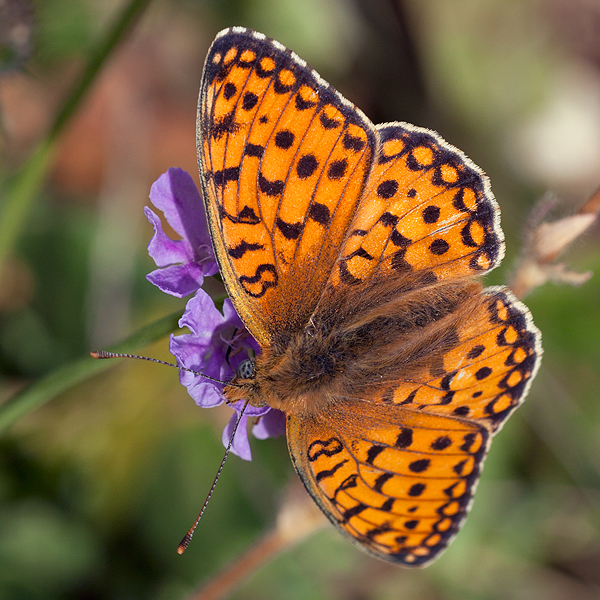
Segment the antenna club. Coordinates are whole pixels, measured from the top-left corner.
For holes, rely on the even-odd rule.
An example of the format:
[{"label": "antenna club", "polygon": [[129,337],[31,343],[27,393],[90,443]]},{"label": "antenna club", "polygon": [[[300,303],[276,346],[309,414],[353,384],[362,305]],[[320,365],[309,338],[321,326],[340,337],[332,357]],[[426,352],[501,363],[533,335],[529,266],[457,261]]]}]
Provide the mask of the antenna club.
[{"label": "antenna club", "polygon": [[178,546],[177,551],[178,554],[181,555],[184,553],[188,546],[191,540],[191,536],[188,532],[184,537]]},{"label": "antenna club", "polygon": [[100,350],[101,351],[93,351],[89,353],[92,358],[99,359],[111,358],[111,356],[108,352]]}]

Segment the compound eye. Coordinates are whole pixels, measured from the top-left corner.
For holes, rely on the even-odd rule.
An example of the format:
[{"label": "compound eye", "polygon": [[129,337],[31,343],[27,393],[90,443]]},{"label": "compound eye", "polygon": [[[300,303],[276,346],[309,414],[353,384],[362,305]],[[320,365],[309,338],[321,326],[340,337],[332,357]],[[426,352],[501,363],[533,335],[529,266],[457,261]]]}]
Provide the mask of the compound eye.
[{"label": "compound eye", "polygon": [[238,378],[243,379],[249,379],[253,377],[254,373],[254,363],[253,359],[246,359],[241,362],[237,368],[237,372],[236,374]]}]

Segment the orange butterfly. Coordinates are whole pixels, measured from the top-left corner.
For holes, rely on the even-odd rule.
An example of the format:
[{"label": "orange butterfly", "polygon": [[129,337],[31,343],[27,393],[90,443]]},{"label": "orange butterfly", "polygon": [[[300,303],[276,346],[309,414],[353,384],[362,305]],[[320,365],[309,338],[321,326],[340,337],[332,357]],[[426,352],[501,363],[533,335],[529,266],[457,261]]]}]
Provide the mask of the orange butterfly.
[{"label": "orange butterfly", "polygon": [[365,115],[330,86],[297,55],[262,34],[236,26],[219,33],[208,54],[202,81],[197,122],[199,169],[211,235],[225,285],[244,324],[261,346],[251,376],[238,375],[224,391],[228,403],[247,398],[252,406],[269,405],[286,413],[288,446],[295,467],[311,496],[342,533],[374,556],[410,567],[429,563],[447,546],[465,520],[491,438],[525,397],[541,356],[540,335],[527,309],[505,288],[483,288],[477,278],[499,264],[505,250],[498,208],[485,175],[465,155],[429,130],[398,122],[374,126]]}]

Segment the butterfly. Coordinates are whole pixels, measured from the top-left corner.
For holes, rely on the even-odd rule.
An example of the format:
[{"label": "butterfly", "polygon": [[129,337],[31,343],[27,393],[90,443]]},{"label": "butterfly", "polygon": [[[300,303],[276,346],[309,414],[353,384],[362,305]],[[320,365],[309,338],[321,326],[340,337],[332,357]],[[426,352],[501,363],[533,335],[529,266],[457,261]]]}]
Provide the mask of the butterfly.
[{"label": "butterfly", "polygon": [[432,131],[401,122],[375,125],[294,53],[261,33],[235,26],[218,34],[208,53],[202,78],[197,121],[197,143],[200,177],[210,233],[225,286],[240,317],[261,348],[249,372],[238,374],[223,391],[228,402],[248,400],[251,406],[267,405],[285,412],[288,447],[293,463],[309,494],[341,533],[373,556],[406,566],[424,565],[436,558],[455,536],[467,514],[492,437],[523,400],[539,365],[542,341],[527,308],[504,287],[483,287],[478,278],[499,264],[505,250],[498,208],[486,176],[471,160]]}]

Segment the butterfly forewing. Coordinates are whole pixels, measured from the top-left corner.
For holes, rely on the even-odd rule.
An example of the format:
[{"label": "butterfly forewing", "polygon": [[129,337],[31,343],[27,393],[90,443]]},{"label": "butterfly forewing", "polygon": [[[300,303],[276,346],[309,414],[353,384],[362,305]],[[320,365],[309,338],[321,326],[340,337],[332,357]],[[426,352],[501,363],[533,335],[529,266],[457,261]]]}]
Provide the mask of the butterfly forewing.
[{"label": "butterfly forewing", "polygon": [[224,280],[236,309],[253,335],[264,345],[282,332],[301,328],[309,318],[330,272],[361,194],[372,160],[375,138],[373,127],[368,120],[322,80],[297,57],[277,43],[253,32],[234,29],[216,39],[208,54],[201,90],[198,121],[198,148],[204,194],[210,228]]},{"label": "butterfly forewing", "polygon": [[353,285],[376,275],[405,274],[422,282],[449,281],[465,276],[482,274],[495,266],[504,254],[503,236],[499,226],[499,211],[486,177],[465,155],[428,130],[403,123],[378,125],[379,150],[356,216],[343,249],[336,269],[332,275],[332,282]]}]

